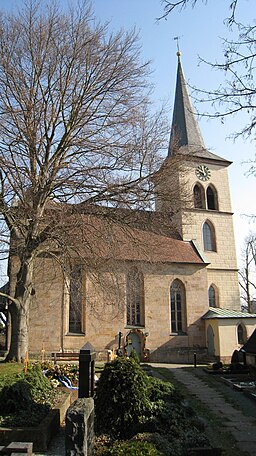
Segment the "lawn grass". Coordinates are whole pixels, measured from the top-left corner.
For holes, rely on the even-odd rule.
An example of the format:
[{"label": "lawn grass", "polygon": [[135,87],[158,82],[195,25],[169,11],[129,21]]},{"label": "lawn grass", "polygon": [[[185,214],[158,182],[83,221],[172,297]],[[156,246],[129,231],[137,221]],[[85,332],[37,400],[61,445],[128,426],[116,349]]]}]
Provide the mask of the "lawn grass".
[{"label": "lawn grass", "polygon": [[[179,382],[173,374],[172,374],[170,369],[164,368],[157,368],[151,367],[152,371],[157,374],[160,374],[162,379],[167,381],[173,383],[176,387],[183,395],[195,412],[206,422],[207,426],[205,431],[207,436],[213,447],[221,447],[223,450],[223,456],[248,456],[248,452],[243,452],[239,449],[235,448],[236,443],[233,437],[223,425],[222,419],[215,414],[206,406],[194,396],[190,392],[183,383]],[[212,379],[208,381],[211,383],[215,380]]]},{"label": "lawn grass", "polygon": [[3,361],[0,361],[0,380],[3,376],[8,375],[12,375],[16,374],[21,373],[24,367],[24,364],[12,362],[11,363],[7,363]]}]

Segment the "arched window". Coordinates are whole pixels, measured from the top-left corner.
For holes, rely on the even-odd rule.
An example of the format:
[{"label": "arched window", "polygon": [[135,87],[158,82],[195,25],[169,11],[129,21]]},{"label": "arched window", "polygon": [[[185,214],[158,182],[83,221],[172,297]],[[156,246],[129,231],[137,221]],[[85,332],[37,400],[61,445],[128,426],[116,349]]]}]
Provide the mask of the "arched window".
[{"label": "arched window", "polygon": [[208,290],[208,297],[209,307],[218,307],[217,298],[217,292],[215,286],[211,285]]},{"label": "arched window", "polygon": [[144,326],[144,283],[143,274],[136,269],[134,269],[128,274],[127,281],[127,325],[136,326]]},{"label": "arched window", "polygon": [[209,251],[216,251],[216,244],[214,228],[212,224],[208,221],[204,223],[203,228],[203,240],[204,250]]},{"label": "arched window", "polygon": [[238,324],[237,329],[237,336],[238,344],[243,344],[245,343],[247,339],[246,328],[243,324]]},{"label": "arched window", "polygon": [[207,187],[206,193],[207,205],[207,209],[212,210],[218,210],[217,192],[215,188],[211,185]]},{"label": "arched window", "polygon": [[171,332],[173,333],[186,332],[186,313],[185,294],[185,290],[183,284],[178,280],[174,280],[171,286],[170,291],[170,296],[171,318]]},{"label": "arched window", "polygon": [[194,207],[197,208],[205,208],[205,201],[204,194],[204,190],[200,184],[196,184],[194,187],[193,191],[194,201]]},{"label": "arched window", "polygon": [[69,313],[69,332],[72,333],[78,333],[78,334],[82,333],[82,300],[83,302],[82,295],[82,265],[74,265],[71,271],[70,276],[70,290]]}]

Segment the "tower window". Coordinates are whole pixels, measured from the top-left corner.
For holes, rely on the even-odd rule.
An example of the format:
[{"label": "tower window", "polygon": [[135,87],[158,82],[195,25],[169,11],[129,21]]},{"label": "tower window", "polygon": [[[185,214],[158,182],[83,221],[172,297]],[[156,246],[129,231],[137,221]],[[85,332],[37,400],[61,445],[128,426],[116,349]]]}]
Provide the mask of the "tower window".
[{"label": "tower window", "polygon": [[180,281],[176,280],[172,283],[170,290],[171,324],[171,332],[173,333],[186,332],[186,319],[185,296],[185,292],[183,284]]},{"label": "tower window", "polygon": [[203,226],[203,240],[204,250],[209,251],[216,251],[216,245],[214,228],[210,222],[205,222]]},{"label": "tower window", "polygon": [[201,208],[201,209],[205,207],[204,200],[204,191],[201,185],[197,184],[194,187],[193,193],[194,199],[194,207],[197,208]]},{"label": "tower window", "polygon": [[218,307],[217,302],[217,293],[215,287],[212,285],[211,285],[208,290],[208,297],[209,307]]},{"label": "tower window", "polygon": [[215,188],[212,187],[214,186],[208,186],[206,193],[207,204],[207,208],[210,210],[217,210],[218,208],[217,196],[217,192],[216,192]]},{"label": "tower window", "polygon": [[76,265],[71,269],[70,282],[70,294],[69,317],[69,332],[74,333],[82,333],[82,265]]},{"label": "tower window", "polygon": [[144,326],[144,284],[143,275],[137,269],[133,269],[129,274],[127,278],[127,325],[138,326]]}]

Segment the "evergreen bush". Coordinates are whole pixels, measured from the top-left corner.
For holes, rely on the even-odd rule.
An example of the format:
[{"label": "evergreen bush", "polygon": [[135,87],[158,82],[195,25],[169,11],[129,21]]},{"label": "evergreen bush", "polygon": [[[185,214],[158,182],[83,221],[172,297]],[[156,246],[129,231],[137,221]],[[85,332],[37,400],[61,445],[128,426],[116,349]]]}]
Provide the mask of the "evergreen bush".
[{"label": "evergreen bush", "polygon": [[107,363],[103,371],[97,384],[95,399],[96,429],[99,433],[105,433],[112,434],[117,437],[127,437],[134,434],[136,427],[145,420],[146,416],[150,415],[152,409],[152,405],[148,395],[148,378],[139,365],[132,359],[127,359],[123,357],[118,357],[112,363]]},{"label": "evergreen bush", "polygon": [[125,442],[117,442],[110,448],[105,450],[101,455],[102,456],[159,456],[164,456],[164,453],[160,452],[152,443],[139,441],[129,441]]},{"label": "evergreen bush", "polygon": [[129,358],[134,360],[137,364],[140,364],[140,360],[138,355],[136,351],[133,349],[132,350],[130,354]]},{"label": "evergreen bush", "polygon": [[16,413],[21,409],[25,409],[32,401],[31,387],[28,382],[21,379],[14,383],[7,385],[3,387],[0,393],[0,413],[3,414]]},{"label": "evergreen bush", "polygon": [[166,400],[179,400],[177,399],[181,397],[180,396],[175,388],[172,384],[168,382],[164,382],[164,381],[154,377],[148,377],[148,393],[151,401]]},{"label": "evergreen bush", "polygon": [[35,365],[29,367],[27,373],[23,373],[9,376],[7,375],[1,380],[0,389],[0,425],[5,426],[17,427],[18,426],[32,426],[38,424],[48,413],[56,398],[56,394],[53,390],[49,380],[42,374],[41,369],[39,365]]}]

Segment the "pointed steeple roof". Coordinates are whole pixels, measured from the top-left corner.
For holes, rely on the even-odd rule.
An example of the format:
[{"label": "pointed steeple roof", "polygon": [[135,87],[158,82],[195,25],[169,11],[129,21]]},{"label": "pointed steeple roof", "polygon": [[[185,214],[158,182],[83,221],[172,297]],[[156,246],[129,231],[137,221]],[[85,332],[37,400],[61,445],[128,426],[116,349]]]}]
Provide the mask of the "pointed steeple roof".
[{"label": "pointed steeple roof", "polygon": [[187,84],[184,75],[180,58],[181,54],[179,50],[177,53],[178,58],[178,62],[175,97],[173,115],[170,139],[168,152],[168,156],[172,156],[179,150],[185,153],[191,153],[195,156],[201,159],[205,159],[216,160],[224,162],[228,165],[230,162],[212,153],[206,149],[204,143],[200,130],[194,109],[192,105]]},{"label": "pointed steeple roof", "polygon": [[172,155],[172,147],[175,141],[176,147],[187,146],[185,145],[197,146],[200,148],[205,148],[202,136],[196,119],[190,98],[182,67],[180,57],[180,53],[178,50],[177,54],[178,58],[178,62],[175,97],[171,133],[171,138],[169,150],[169,155]]}]

